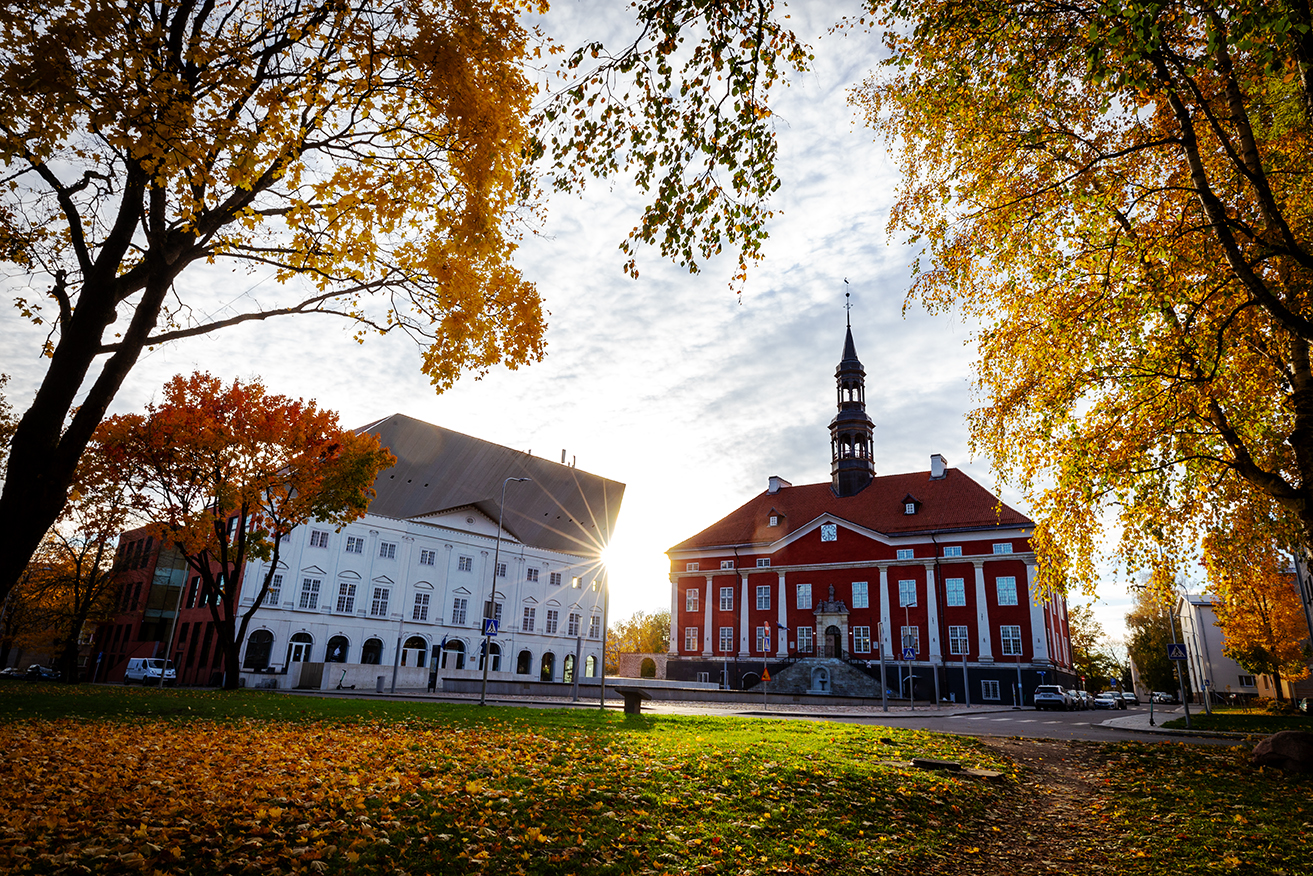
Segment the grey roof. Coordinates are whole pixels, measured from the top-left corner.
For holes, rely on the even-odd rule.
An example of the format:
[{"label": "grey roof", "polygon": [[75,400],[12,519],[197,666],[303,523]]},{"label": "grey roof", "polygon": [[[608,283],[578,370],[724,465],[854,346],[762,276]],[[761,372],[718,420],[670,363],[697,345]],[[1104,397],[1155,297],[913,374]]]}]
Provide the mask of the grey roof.
[{"label": "grey roof", "polygon": [[376,496],[370,504],[369,512],[398,519],[416,518],[475,504],[495,521],[506,477],[529,477],[533,483],[507,484],[504,528],[525,544],[565,553],[596,556],[612,539],[625,484],[402,415],[395,414],[355,430],[374,434],[399,459],[393,467],[381,472],[375,482]]}]

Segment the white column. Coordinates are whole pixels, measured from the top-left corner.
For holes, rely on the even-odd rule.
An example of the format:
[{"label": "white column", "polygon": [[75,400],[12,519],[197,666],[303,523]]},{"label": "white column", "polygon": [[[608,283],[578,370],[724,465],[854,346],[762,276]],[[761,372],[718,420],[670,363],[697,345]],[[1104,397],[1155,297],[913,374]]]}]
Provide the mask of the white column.
[{"label": "white column", "polygon": [[674,656],[679,655],[680,643],[678,621],[680,608],[678,601],[678,577],[672,572],[670,576],[671,589],[670,630],[667,655]]},{"label": "white column", "polygon": [[1032,562],[1026,564],[1027,576],[1027,590],[1030,608],[1030,619],[1032,638],[1032,663],[1039,665],[1049,665],[1051,661],[1045,631],[1045,601],[1035,589],[1035,577],[1037,566]]},{"label": "white column", "polygon": [[880,613],[882,632],[880,646],[887,659],[892,658],[897,659],[901,652],[895,652],[892,647],[892,636],[890,620],[890,607],[888,581],[888,568],[882,564],[879,568],[879,587]]},{"label": "white column", "polygon": [[740,637],[739,656],[745,658],[750,656],[750,645],[748,589],[748,579],[746,573],[740,573],[741,584],[740,607]]},{"label": "white column", "polygon": [[712,601],[713,595],[713,577],[709,575],[705,577],[705,604],[704,608],[705,628],[702,657],[714,657],[713,646],[713,605]]},{"label": "white column", "polygon": [[925,563],[926,579],[927,619],[929,642],[929,656],[931,660],[937,660],[941,658],[941,644],[938,638],[939,626],[934,563]]},{"label": "white column", "polygon": [[[785,573],[781,572],[778,576],[778,590],[777,625],[775,633],[778,639],[776,654],[778,658],[788,658],[788,635],[787,602]],[[781,625],[785,629],[780,629]]]},{"label": "white column", "polygon": [[977,620],[978,660],[983,663],[993,663],[992,646],[992,639],[983,565],[984,560],[973,560],[975,572]]}]

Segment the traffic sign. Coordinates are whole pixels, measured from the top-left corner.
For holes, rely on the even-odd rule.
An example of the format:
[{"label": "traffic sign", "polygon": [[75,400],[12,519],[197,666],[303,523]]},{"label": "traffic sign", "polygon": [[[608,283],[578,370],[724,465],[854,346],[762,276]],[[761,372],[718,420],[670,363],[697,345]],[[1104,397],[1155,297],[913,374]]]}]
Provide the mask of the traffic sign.
[{"label": "traffic sign", "polygon": [[1187,660],[1185,645],[1181,643],[1169,643],[1167,647],[1167,655],[1169,660]]},{"label": "traffic sign", "polygon": [[499,626],[499,622],[494,618],[484,618],[483,636],[495,636],[498,634]]},{"label": "traffic sign", "polygon": [[902,654],[902,659],[906,661],[910,661],[914,659],[915,655],[915,651],[912,648],[908,647],[903,649]]}]

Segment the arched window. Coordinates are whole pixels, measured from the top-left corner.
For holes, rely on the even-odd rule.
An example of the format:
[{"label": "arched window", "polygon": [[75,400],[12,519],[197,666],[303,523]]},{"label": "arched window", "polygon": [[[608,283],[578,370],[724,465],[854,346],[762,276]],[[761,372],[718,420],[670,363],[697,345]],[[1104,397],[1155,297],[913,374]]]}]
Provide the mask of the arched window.
[{"label": "arched window", "polygon": [[381,663],[382,657],[383,644],[381,640],[377,638],[369,638],[362,647],[361,658],[361,664],[377,665]]},{"label": "arched window", "polygon": [[308,633],[298,632],[290,637],[287,663],[305,662],[309,661],[314,638]]},{"label": "arched window", "polygon": [[[491,672],[496,672],[500,671],[501,652],[501,647],[499,643],[493,642],[489,642],[492,662],[489,668]],[[479,663],[479,669],[483,670],[483,658],[481,652]]]},{"label": "arched window", "polygon": [[644,658],[640,665],[640,677],[645,678],[655,678],[657,673],[655,661],[651,658]]},{"label": "arched window", "polygon": [[530,651],[526,649],[519,652],[517,658],[516,673],[522,675],[526,675],[531,673],[532,659],[532,655]]},{"label": "arched window", "polygon": [[442,657],[441,668],[447,669],[449,665],[458,670],[465,668],[465,658],[466,658],[464,642],[459,640],[449,640],[446,645]]},{"label": "arched window", "polygon": [[426,640],[419,636],[411,636],[404,643],[401,658],[401,665],[405,666],[410,665],[423,668],[427,644]]},{"label": "arched window", "polygon": [[540,680],[547,682],[554,681],[554,654],[548,652],[543,654],[541,664]]},{"label": "arched window", "polygon": [[596,676],[596,657],[590,654],[585,660],[585,666],[584,677],[591,678]]},{"label": "arched window", "polygon": [[567,654],[564,659],[563,664],[563,674],[562,679],[566,684],[574,682],[575,658],[573,654]]},{"label": "arched window", "polygon": [[244,663],[243,668],[249,670],[262,670],[268,667],[271,655],[274,638],[272,633],[267,630],[257,630],[248,637]]},{"label": "arched window", "polygon": [[349,647],[349,640],[344,636],[339,635],[331,638],[326,647],[326,651],[325,662],[344,663],[348,661]]}]

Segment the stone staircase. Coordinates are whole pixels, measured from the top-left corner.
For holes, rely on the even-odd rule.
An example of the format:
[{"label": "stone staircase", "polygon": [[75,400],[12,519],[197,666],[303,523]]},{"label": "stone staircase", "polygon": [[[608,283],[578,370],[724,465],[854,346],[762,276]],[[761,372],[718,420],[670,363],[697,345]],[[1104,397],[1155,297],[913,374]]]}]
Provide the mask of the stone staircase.
[{"label": "stone staircase", "polygon": [[769,686],[770,693],[807,694],[831,694],[839,696],[870,697],[879,697],[880,689],[877,680],[842,660],[835,658],[805,658],[773,673]]}]

